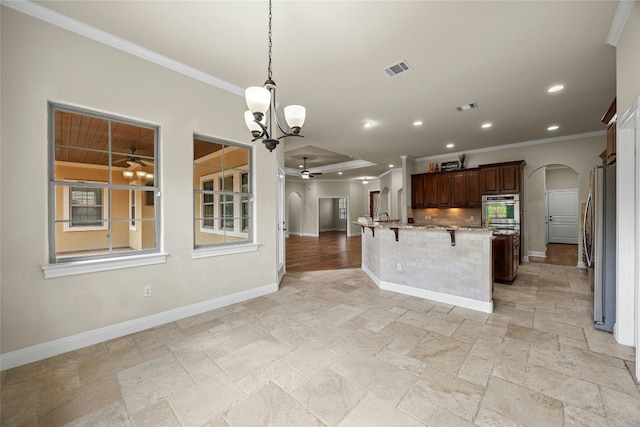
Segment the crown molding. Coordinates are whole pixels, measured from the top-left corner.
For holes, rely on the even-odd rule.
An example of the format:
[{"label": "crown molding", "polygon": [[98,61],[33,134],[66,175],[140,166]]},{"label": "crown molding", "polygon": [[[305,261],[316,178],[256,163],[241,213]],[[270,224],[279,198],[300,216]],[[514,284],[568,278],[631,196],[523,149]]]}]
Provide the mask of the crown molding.
[{"label": "crown molding", "polygon": [[449,158],[455,157],[461,154],[470,155],[470,154],[487,152],[498,151],[516,148],[520,148],[529,146],[545,144],[597,136],[606,136],[606,130],[598,131],[569,135],[521,142],[482,148],[462,152],[455,152],[431,156],[420,157],[415,159],[417,161],[431,160]]},{"label": "crown molding", "polygon": [[620,37],[624,30],[624,28],[633,8],[635,2],[627,0],[621,0],[618,4],[606,41],[610,46],[616,47]]},{"label": "crown molding", "polygon": [[2,0],[2,5],[23,13],[40,20],[64,29],[153,63],[239,96],[244,97],[244,89],[211,75],[124,39],[55,11],[29,0]]}]

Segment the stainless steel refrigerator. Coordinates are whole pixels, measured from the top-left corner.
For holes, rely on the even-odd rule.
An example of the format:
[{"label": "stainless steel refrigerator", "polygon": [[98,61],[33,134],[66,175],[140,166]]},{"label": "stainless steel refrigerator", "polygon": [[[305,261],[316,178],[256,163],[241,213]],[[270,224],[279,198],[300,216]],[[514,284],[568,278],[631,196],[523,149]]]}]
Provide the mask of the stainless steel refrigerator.
[{"label": "stainless steel refrigerator", "polygon": [[583,241],[590,280],[594,294],[594,324],[595,328],[613,332],[616,314],[616,166],[595,167],[591,174],[591,190],[586,203],[583,225]]}]

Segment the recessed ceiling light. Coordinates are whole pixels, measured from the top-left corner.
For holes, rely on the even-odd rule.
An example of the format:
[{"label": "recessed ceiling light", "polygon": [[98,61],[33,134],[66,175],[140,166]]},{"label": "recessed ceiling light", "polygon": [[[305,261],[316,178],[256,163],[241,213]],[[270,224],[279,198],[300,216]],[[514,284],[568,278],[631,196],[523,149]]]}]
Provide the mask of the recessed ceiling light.
[{"label": "recessed ceiling light", "polygon": [[415,126],[420,126],[424,123],[421,121],[414,121],[413,124]]},{"label": "recessed ceiling light", "polygon": [[363,126],[366,128],[369,128],[373,126],[373,123],[371,122],[365,122]]},{"label": "recessed ceiling light", "polygon": [[452,143],[448,143],[446,146],[446,148],[453,148],[455,145]]},{"label": "recessed ceiling light", "polygon": [[553,85],[555,86],[551,86],[548,90],[549,93],[554,93],[562,90],[565,87],[562,85]]},{"label": "recessed ceiling light", "polygon": [[485,123],[481,125],[481,127],[487,129],[485,128],[490,128],[492,125],[492,123]]},{"label": "recessed ceiling light", "polygon": [[552,125],[547,128],[548,131],[553,131],[559,129],[559,126],[557,125]]},{"label": "recessed ceiling light", "polygon": [[394,164],[389,164],[389,166],[388,164],[389,168],[393,168],[394,166]]},{"label": "recessed ceiling light", "polygon": [[344,173],[341,171],[337,173],[339,174],[337,175],[341,175]]},{"label": "recessed ceiling light", "polygon": [[302,168],[304,167],[304,166],[302,164],[297,167]]}]

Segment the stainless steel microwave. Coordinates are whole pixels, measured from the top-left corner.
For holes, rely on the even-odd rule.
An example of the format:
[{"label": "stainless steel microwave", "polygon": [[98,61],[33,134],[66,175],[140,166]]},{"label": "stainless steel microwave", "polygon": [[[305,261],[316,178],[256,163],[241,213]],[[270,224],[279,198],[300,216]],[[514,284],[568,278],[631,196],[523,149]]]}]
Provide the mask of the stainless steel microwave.
[{"label": "stainless steel microwave", "polygon": [[520,207],[519,194],[511,195],[486,195],[482,196],[482,219],[483,223],[489,222],[491,226],[513,228],[520,229]]}]

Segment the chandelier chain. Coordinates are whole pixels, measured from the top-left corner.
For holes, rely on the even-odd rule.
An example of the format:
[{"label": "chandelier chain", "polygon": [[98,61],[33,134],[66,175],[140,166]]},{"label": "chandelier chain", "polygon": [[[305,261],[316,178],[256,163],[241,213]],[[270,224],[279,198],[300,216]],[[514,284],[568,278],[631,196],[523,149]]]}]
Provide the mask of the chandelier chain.
[{"label": "chandelier chain", "polygon": [[268,40],[269,38],[268,45],[268,80],[272,80],[272,7],[271,0],[269,0],[268,29]]}]

